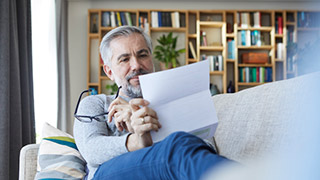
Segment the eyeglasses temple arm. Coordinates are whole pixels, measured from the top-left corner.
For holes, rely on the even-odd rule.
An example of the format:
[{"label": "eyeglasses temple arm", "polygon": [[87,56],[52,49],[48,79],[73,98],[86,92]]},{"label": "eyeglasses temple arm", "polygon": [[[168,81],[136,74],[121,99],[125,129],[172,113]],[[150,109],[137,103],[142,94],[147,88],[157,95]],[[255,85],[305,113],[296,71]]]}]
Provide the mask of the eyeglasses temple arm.
[{"label": "eyeglasses temple arm", "polygon": [[76,108],[74,114],[75,116],[77,111],[82,95],[85,93],[90,91],[92,90],[86,90],[82,92],[79,97]]}]

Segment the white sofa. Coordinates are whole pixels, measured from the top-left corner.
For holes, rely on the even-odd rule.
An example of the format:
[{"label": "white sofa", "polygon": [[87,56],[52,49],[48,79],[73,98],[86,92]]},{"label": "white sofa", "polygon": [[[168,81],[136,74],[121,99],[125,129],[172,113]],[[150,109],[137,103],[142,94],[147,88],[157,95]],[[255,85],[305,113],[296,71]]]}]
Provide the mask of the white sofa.
[{"label": "white sofa", "polygon": [[[310,94],[310,90],[318,87],[316,82],[319,82],[320,77],[320,73],[313,73],[313,74],[302,76],[297,78],[269,83],[248,89],[232,94],[225,94],[212,96],[218,116],[219,124],[215,135],[215,139],[219,154],[244,164],[256,158],[262,157],[267,154],[276,153],[282,149],[285,145],[292,141],[296,141],[296,138],[291,138],[291,134],[294,128],[300,117],[300,112],[305,110],[305,105],[311,100],[307,94]],[[34,178],[36,172],[37,156],[39,145],[35,144],[31,144],[22,148],[20,155],[20,174],[19,179],[28,180]]]}]

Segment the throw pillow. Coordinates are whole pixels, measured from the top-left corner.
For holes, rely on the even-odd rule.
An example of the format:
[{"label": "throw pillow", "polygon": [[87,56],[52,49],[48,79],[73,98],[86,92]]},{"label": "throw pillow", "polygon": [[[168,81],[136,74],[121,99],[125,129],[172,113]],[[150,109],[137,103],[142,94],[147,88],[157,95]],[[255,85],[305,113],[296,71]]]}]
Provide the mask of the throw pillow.
[{"label": "throw pillow", "polygon": [[39,180],[50,179],[82,179],[85,175],[85,161],[79,152],[77,148],[74,140],[71,135],[60,130],[55,128],[47,123],[45,123],[43,127],[43,132],[42,136],[43,138],[40,144],[38,155],[37,168],[37,173],[35,179],[41,179]]}]

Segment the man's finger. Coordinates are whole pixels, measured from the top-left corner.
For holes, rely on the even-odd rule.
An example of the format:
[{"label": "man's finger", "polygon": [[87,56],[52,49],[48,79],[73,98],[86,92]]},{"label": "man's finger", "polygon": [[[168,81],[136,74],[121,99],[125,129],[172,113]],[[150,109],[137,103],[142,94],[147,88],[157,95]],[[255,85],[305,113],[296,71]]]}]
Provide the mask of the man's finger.
[{"label": "man's finger", "polygon": [[120,97],[116,98],[118,99],[113,100],[109,106],[108,111],[112,110],[111,109],[114,105],[123,104],[127,104],[129,103]]},{"label": "man's finger", "polygon": [[140,109],[140,106],[145,106],[149,105],[149,102],[141,98],[136,98],[131,100],[130,99],[129,104],[130,104],[133,111],[138,111],[136,110]]}]

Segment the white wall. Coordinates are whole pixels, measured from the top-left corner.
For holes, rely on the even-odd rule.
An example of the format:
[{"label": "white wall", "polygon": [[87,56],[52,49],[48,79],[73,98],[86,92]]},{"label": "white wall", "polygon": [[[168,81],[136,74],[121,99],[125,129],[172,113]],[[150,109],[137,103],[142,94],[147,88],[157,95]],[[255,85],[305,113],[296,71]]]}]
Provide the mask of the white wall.
[{"label": "white wall", "polygon": [[100,8],[111,9],[280,9],[286,10],[291,9],[311,9],[315,10],[320,8],[320,2],[310,2],[306,3],[301,0],[300,2],[261,2],[263,1],[255,2],[203,2],[180,2],[176,0],[174,1],[162,1],[157,2],[137,1],[117,2],[113,1],[93,1],[69,0],[68,7],[68,24],[69,52],[70,74],[70,80],[71,108],[70,117],[73,121],[73,112],[80,92],[86,88],[87,78],[87,15],[88,9]]}]

